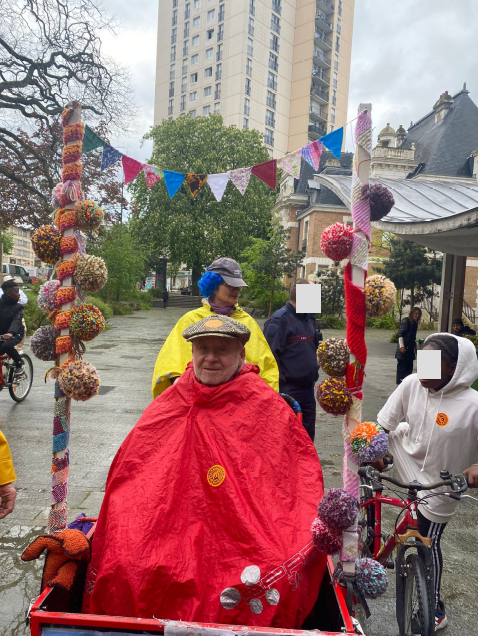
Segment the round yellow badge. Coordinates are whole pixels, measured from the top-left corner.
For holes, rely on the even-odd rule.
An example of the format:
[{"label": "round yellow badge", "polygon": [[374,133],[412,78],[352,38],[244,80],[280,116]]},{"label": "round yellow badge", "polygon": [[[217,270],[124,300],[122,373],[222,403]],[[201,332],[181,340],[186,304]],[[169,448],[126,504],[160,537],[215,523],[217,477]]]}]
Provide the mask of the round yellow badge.
[{"label": "round yellow badge", "polygon": [[209,470],[207,474],[207,478],[208,482],[211,486],[216,487],[222,484],[224,480],[226,475],[225,470],[222,466],[218,465],[213,465]]},{"label": "round yellow badge", "polygon": [[449,423],[449,419],[446,413],[438,413],[437,416],[436,420],[436,424],[441,427],[445,426]]},{"label": "round yellow badge", "polygon": [[206,322],[205,322],[203,326],[209,329],[213,329],[217,328],[222,327],[224,323],[221,320],[217,319],[212,319]]}]

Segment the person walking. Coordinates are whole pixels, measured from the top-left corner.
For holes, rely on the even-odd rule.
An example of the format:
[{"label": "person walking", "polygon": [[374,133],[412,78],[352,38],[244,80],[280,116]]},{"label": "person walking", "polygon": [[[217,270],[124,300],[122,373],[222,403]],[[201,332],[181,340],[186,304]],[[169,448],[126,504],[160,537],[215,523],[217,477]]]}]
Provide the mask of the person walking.
[{"label": "person walking", "polygon": [[285,393],[297,400],[302,410],[304,427],[313,442],[315,435],[316,405],[314,387],[319,375],[319,369],[317,359],[317,350],[319,341],[314,318],[310,313],[297,313],[296,308],[296,289],[298,284],[315,284],[305,279],[299,279],[290,287],[290,298],[286,305],[277,311],[264,324],[264,334],[279,367],[279,389],[281,393]]},{"label": "person walking", "polygon": [[416,355],[416,337],[418,325],[421,318],[422,312],[419,307],[414,307],[410,312],[409,316],[403,318],[400,324],[398,332],[398,342],[395,357],[397,360],[397,365],[396,382],[397,386],[408,376],[413,373],[413,365]]},{"label": "person walking", "polygon": [[169,298],[169,293],[167,289],[166,289],[162,292],[163,308],[166,309],[167,307],[167,306]]}]

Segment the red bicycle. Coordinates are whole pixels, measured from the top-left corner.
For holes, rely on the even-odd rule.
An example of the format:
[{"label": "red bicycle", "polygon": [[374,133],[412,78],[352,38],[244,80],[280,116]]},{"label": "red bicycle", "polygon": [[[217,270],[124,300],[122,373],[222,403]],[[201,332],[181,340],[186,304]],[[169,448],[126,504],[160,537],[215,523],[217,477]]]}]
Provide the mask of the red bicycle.
[{"label": "red bicycle", "polygon": [[8,387],[10,395],[14,401],[21,402],[25,400],[30,391],[33,380],[33,365],[29,356],[22,352],[20,353],[23,364],[23,369],[21,374],[15,374],[15,366],[12,359],[6,355],[0,355],[0,391]]},{"label": "red bicycle", "polygon": [[[468,487],[466,478],[463,474],[452,476],[445,470],[440,472],[441,481],[431,484],[422,484],[416,481],[404,483],[375,469],[369,465],[359,467],[361,497],[360,506],[362,514],[359,521],[362,532],[362,556],[374,559],[389,568],[396,570],[396,613],[400,636],[411,636],[415,634],[422,636],[435,636],[435,626],[434,574],[431,549],[432,539],[421,536],[418,527],[417,507],[419,503],[425,503],[430,496],[448,496],[459,500]],[[401,509],[395,523],[394,531],[390,536],[382,532],[382,505],[388,505]],[[403,498],[395,490],[383,485],[383,481],[406,490],[408,494]],[[452,490],[438,493],[433,493],[419,497],[419,492],[434,490],[444,487]],[[393,491],[400,499],[383,494],[384,487]],[[397,549],[395,562],[391,554]]]}]

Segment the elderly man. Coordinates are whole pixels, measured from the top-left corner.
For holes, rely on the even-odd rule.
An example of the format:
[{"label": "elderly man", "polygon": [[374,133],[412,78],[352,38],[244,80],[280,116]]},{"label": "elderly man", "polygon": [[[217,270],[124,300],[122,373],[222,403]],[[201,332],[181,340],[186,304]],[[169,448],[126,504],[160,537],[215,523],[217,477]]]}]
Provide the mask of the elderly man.
[{"label": "elderly man", "polygon": [[315,604],[325,568],[325,555],[315,552],[309,530],[324,490],[320,462],[305,429],[282,398],[259,377],[257,366],[245,363],[244,346],[251,334],[246,326],[226,316],[212,314],[184,329],[183,337],[192,343],[193,360],[179,379],[150,405],[123,444],[113,462],[93,544],[93,552],[85,588],[84,611],[92,613],[206,622],[299,628]]}]

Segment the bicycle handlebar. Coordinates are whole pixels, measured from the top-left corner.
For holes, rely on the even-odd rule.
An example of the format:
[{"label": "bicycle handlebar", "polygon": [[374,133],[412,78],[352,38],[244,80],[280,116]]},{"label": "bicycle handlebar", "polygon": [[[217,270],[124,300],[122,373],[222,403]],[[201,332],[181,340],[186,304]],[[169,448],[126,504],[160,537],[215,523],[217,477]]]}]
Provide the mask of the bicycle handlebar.
[{"label": "bicycle handlebar", "polygon": [[392,477],[385,475],[378,470],[369,465],[367,466],[361,466],[358,471],[358,476],[374,481],[386,481],[399,487],[410,490],[433,490],[445,486],[449,486],[454,493],[462,493],[466,491],[468,487],[467,479],[462,473],[431,484],[422,484],[416,481],[405,483]]}]

